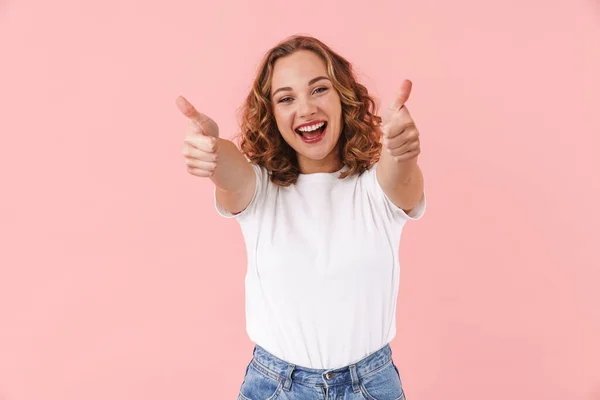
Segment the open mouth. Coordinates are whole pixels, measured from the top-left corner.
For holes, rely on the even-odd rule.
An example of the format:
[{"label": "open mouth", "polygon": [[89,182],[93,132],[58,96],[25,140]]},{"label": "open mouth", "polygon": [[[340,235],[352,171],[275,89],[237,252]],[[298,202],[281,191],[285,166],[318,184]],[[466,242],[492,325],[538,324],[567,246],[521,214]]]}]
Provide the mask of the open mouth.
[{"label": "open mouth", "polygon": [[294,131],[303,138],[310,141],[315,139],[319,137],[323,134],[326,129],[327,125],[327,122],[324,122],[321,127],[317,128],[316,130],[310,131],[302,131],[298,129]]}]

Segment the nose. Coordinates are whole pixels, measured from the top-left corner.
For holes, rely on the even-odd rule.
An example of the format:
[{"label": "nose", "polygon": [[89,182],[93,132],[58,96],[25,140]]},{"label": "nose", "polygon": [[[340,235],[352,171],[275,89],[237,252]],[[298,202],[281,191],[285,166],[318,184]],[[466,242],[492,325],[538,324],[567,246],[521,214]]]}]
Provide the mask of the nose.
[{"label": "nose", "polygon": [[297,102],[298,106],[298,115],[301,119],[302,118],[308,117],[313,115],[316,113],[317,109],[316,105],[310,100],[312,99],[303,99],[299,98]]}]

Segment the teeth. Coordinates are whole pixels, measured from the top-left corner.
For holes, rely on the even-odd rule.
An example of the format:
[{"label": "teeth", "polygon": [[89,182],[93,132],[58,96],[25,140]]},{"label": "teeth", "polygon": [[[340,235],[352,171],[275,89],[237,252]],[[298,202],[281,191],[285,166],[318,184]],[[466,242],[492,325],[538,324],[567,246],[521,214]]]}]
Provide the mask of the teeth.
[{"label": "teeth", "polygon": [[307,126],[299,128],[298,129],[299,131],[306,132],[310,132],[319,129],[326,123],[322,122],[311,126]]}]

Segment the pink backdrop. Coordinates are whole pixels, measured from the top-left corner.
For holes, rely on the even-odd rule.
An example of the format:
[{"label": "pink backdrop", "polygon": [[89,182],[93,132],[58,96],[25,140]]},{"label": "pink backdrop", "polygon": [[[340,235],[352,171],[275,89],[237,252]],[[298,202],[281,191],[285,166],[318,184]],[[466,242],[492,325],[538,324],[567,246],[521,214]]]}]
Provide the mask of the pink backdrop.
[{"label": "pink backdrop", "polygon": [[405,77],[414,81],[408,106],[420,129],[428,211],[424,219],[407,225],[401,246],[402,277],[398,309],[398,337],[391,343],[409,400],[600,399],[599,202],[600,14],[597,1],[540,0],[483,2],[474,0],[401,2],[224,2],[64,1],[3,0],[0,4],[0,190],[0,400],[90,400],[235,399],[253,347],[245,332],[244,301],[245,250],[237,223],[219,218],[212,205],[212,182],[188,175],[181,152],[186,122],[173,102],[180,93],[217,121],[225,138],[236,133],[236,111],[246,95],[259,59],[269,47],[291,34],[306,32],[323,40],[354,63],[363,83],[386,104]]}]

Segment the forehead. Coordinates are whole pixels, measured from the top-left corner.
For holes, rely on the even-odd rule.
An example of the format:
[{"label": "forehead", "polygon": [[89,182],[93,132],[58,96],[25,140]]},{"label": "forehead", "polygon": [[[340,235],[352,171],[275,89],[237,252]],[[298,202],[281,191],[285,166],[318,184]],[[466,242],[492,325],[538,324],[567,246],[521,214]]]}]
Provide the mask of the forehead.
[{"label": "forehead", "polygon": [[307,85],[308,81],[313,78],[319,76],[328,76],[326,64],[318,55],[311,51],[305,50],[300,50],[290,55],[280,58],[275,62],[272,77],[272,86],[274,90],[282,86],[301,87]]}]

